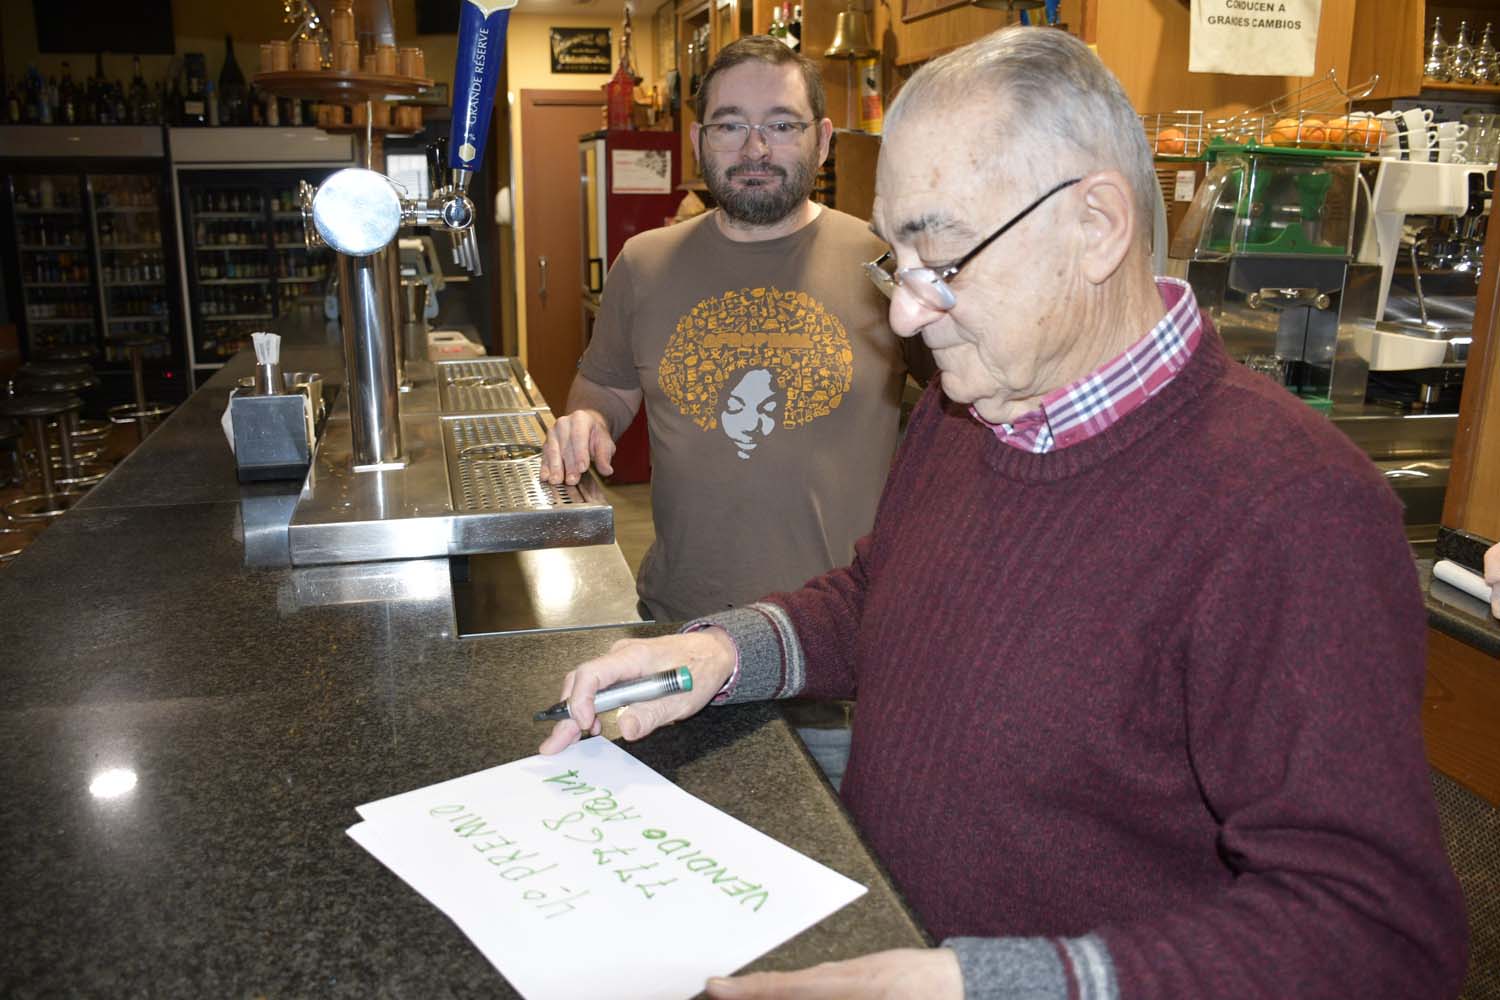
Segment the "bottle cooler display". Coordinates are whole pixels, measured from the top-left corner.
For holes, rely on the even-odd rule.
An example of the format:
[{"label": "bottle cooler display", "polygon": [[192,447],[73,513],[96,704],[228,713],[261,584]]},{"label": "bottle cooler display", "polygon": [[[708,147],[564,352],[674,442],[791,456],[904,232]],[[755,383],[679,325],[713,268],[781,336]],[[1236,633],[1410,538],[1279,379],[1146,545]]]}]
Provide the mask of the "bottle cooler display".
[{"label": "bottle cooler display", "polygon": [[114,343],[118,337],[141,332],[161,333],[163,342],[144,351],[148,358],[168,359],[173,355],[172,310],[162,231],[162,178],[150,173],[15,173],[9,177],[21,313],[25,334],[25,357],[38,360],[86,349],[107,367],[127,368],[128,354]]},{"label": "bottle cooler display", "polygon": [[301,308],[321,312],[330,263],[327,250],[307,250],[294,179],[199,180],[184,190],[184,230],[189,246],[187,265],[191,294],[194,367],[213,368],[250,344],[250,334]]},{"label": "bottle cooler display", "polygon": [[144,350],[147,358],[168,358],[173,352],[169,298],[161,226],[161,182],[157,177],[95,175],[90,177],[98,236],[105,325],[104,349],[107,362],[128,363],[128,353],[111,342],[118,336],[143,332],[162,336],[161,344]]},{"label": "bottle cooler display", "polygon": [[82,179],[74,175],[13,175],[12,194],[22,298],[29,357],[44,357],[59,349],[94,348],[97,339],[98,305],[94,289]]}]

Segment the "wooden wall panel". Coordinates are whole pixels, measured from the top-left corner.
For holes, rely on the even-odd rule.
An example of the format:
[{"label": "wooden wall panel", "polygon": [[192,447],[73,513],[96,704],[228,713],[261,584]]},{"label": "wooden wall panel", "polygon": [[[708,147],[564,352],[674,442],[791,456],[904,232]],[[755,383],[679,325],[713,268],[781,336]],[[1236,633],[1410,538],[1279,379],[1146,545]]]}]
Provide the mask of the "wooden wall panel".
[{"label": "wooden wall panel", "polygon": [[1433,766],[1494,804],[1500,805],[1500,734],[1495,726],[1500,717],[1500,661],[1457,639],[1429,628],[1427,675],[1422,712],[1424,735],[1428,759]]},{"label": "wooden wall panel", "polygon": [[[1295,78],[1188,73],[1187,66],[1190,17],[1188,7],[1179,0],[1078,0],[1063,7],[1070,31],[1095,44],[1102,60],[1117,74],[1133,104],[1142,111],[1197,109],[1217,116],[1267,102],[1309,81]],[[962,7],[908,23],[900,20],[901,0],[876,0],[873,22],[887,71],[888,97],[915,65],[1008,24],[1006,13],[972,7]],[[1340,82],[1350,82],[1356,0],[1324,0],[1318,45],[1316,80],[1336,68]],[[1361,0],[1376,5],[1383,0]]]},{"label": "wooden wall panel", "polygon": [[1358,5],[1355,13],[1350,73],[1353,81],[1364,81],[1375,73],[1381,77],[1369,99],[1383,99],[1414,96],[1420,91],[1424,53],[1424,0],[1365,0]]},{"label": "wooden wall panel", "polygon": [[1500,226],[1492,222],[1487,231],[1482,280],[1477,298],[1472,342],[1469,352],[1449,480],[1442,518],[1443,525],[1467,530],[1493,540],[1500,540],[1500,398],[1500,286]]},{"label": "wooden wall panel", "polygon": [[1097,27],[1100,57],[1119,78],[1133,104],[1141,111],[1202,110],[1214,116],[1240,111],[1274,99],[1335,69],[1341,83],[1349,83],[1355,0],[1324,0],[1319,31],[1315,75],[1307,79],[1280,77],[1189,73],[1188,68],[1190,12],[1179,0],[1128,0],[1100,5]]}]

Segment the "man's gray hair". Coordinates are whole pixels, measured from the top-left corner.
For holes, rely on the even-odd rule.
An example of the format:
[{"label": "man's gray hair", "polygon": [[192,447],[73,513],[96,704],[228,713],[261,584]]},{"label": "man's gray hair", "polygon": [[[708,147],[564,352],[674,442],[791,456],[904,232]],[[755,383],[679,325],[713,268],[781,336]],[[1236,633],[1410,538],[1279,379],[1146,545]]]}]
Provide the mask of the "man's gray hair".
[{"label": "man's gray hair", "polygon": [[1083,43],[1063,30],[1037,27],[1014,27],[996,31],[922,66],[898,93],[885,117],[885,132],[894,132],[906,115],[918,115],[930,108],[951,107],[980,99],[993,114],[992,120],[978,126],[995,150],[995,170],[1014,178],[1018,161],[1041,189],[1065,179],[1067,170],[1118,169],[1133,191],[1145,242],[1150,244],[1159,190],[1150,151],[1140,119],[1114,75]]}]

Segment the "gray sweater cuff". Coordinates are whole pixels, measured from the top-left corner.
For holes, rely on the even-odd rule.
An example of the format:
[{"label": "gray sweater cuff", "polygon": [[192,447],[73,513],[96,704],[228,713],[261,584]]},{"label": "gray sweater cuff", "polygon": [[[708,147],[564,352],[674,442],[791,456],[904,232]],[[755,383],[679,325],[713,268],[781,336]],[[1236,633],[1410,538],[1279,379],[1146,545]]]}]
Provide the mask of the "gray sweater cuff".
[{"label": "gray sweater cuff", "polygon": [[962,973],[966,1000],[1066,1000],[1070,996],[1069,981],[1076,983],[1076,996],[1083,1000],[1118,1000],[1118,988],[1107,949],[1103,941],[1094,934],[1071,939],[1027,938],[950,938],[942,943],[956,953]]},{"label": "gray sweater cuff", "polygon": [[795,630],[784,609],[771,603],[757,603],[693,620],[682,627],[684,631],[711,624],[726,630],[738,649],[739,674],[724,703],[740,703],[794,697],[806,687],[805,662]]}]

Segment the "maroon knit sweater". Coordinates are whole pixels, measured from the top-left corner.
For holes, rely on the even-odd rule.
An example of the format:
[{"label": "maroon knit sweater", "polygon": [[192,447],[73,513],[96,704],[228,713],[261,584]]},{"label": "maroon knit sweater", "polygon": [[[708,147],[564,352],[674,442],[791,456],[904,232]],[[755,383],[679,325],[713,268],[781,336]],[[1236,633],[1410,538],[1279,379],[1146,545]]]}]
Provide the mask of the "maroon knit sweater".
[{"label": "maroon knit sweater", "polygon": [[1440,839],[1419,726],[1425,647],[1425,613],[1397,502],[1363,454],[1317,414],[1269,380],[1231,363],[1211,328],[1189,365],[1157,396],[1098,437],[1044,456],[1009,448],[932,386],[914,413],[869,536],[860,542],[854,563],[768,601],[786,647],[768,676],[775,696],[858,697],[853,750],[841,791],[861,829],[933,936],[1095,936],[1105,942],[1122,997],[1441,997],[1454,995],[1464,972],[1466,929],[1460,896]]}]

